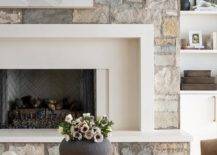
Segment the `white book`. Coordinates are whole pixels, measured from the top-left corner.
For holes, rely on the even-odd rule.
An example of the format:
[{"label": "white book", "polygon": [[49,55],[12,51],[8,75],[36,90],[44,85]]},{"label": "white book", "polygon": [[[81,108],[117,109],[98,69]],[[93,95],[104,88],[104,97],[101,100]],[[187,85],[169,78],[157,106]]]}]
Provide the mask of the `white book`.
[{"label": "white book", "polygon": [[213,32],[213,49],[216,50],[217,50],[217,32]]}]

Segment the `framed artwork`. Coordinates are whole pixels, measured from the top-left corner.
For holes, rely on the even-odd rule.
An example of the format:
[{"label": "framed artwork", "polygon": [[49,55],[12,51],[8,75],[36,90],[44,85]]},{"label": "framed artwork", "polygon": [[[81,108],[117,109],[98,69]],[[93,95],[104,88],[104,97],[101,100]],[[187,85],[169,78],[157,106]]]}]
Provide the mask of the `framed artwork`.
[{"label": "framed artwork", "polygon": [[200,31],[190,31],[189,34],[189,41],[190,47],[195,48],[204,48],[202,38],[202,32]]},{"label": "framed artwork", "polygon": [[0,8],[88,8],[93,6],[93,0],[0,0]]}]

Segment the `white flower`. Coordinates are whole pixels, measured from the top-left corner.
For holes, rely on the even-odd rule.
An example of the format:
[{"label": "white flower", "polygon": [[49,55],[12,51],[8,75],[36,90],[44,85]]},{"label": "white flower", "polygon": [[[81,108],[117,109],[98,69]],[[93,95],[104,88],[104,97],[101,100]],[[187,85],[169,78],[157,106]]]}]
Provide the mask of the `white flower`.
[{"label": "white flower", "polygon": [[74,132],[73,135],[73,137],[79,140],[82,140],[82,134],[78,132]]},{"label": "white flower", "polygon": [[71,114],[68,114],[65,118],[65,122],[70,123],[72,123],[73,118]]},{"label": "white flower", "polygon": [[65,141],[69,142],[68,141],[70,140],[70,136],[66,134],[63,136],[65,137]]},{"label": "white flower", "polygon": [[99,143],[103,142],[103,135],[100,133],[98,133],[94,135],[94,142]]},{"label": "white flower", "polygon": [[59,126],[57,130],[58,132],[58,133],[62,134],[63,132],[63,127]]},{"label": "white flower", "polygon": [[97,127],[94,127],[93,126],[92,131],[94,134],[99,133],[101,133],[101,129]]},{"label": "white flower", "polygon": [[84,136],[87,140],[91,140],[92,139],[94,135],[92,131],[90,130],[87,131],[87,133],[86,131]]},{"label": "white flower", "polygon": [[81,132],[84,133],[88,131],[89,130],[89,126],[85,124],[81,127]]},{"label": "white flower", "polygon": [[80,117],[75,120],[78,122],[82,122],[84,120],[82,119],[84,118]]},{"label": "white flower", "polygon": [[86,117],[90,117],[91,116],[90,113],[84,113],[83,115],[84,119]]}]

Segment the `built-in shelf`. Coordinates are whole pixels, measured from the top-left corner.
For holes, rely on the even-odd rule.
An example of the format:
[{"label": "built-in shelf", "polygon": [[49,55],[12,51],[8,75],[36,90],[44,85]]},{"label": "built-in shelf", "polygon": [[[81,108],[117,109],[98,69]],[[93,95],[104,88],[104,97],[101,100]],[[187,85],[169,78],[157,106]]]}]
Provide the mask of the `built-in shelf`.
[{"label": "built-in shelf", "polygon": [[181,50],[181,54],[217,54],[217,50]]},{"label": "built-in shelf", "polygon": [[202,94],[206,95],[207,94],[217,94],[217,90],[207,90],[201,91],[191,90],[193,91],[185,90],[181,90],[180,93],[181,95],[185,95],[196,94],[194,95],[198,94],[201,95]]},{"label": "built-in shelf", "polygon": [[181,15],[217,15],[217,11],[181,11]]}]

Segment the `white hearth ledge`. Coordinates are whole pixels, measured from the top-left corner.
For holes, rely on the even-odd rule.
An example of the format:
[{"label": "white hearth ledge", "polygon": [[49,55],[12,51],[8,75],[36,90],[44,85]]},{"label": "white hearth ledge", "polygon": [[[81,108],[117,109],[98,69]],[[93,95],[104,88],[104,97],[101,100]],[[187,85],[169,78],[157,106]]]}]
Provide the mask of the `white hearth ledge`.
[{"label": "white hearth ledge", "polygon": [[[183,131],[179,130],[156,130],[152,132],[127,131],[114,131],[109,138],[111,142],[189,142],[193,139],[192,138],[189,134]],[[17,130],[9,129],[1,130],[0,131],[0,143],[8,143],[12,142],[21,143],[58,143],[62,141],[63,137],[59,134],[58,134],[56,130],[50,129],[33,130],[29,129],[15,129]]]}]

